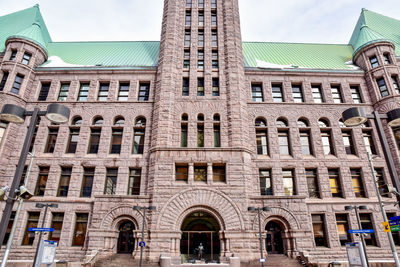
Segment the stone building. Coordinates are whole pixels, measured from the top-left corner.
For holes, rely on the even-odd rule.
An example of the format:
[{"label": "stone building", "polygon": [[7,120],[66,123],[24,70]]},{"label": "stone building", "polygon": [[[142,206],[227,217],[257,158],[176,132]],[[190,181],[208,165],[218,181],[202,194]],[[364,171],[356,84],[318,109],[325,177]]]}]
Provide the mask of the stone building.
[{"label": "stone building", "polygon": [[[10,258],[15,266],[26,266],[32,261],[39,238],[27,228],[44,224],[56,230],[44,238],[59,241],[56,259],[68,261],[71,266],[121,263],[124,252],[127,265],[137,266],[142,217],[132,206],[155,206],[157,210],[147,211],[144,257],[148,265],[161,262],[162,266],[176,266],[198,260],[200,242],[203,247],[203,262],[229,264],[223,266],[256,266],[260,256],[257,212],[248,211],[248,207],[269,207],[269,211],[261,211],[262,244],[267,263],[277,254],[324,266],[333,261],[346,262],[345,242],[360,241],[358,236],[348,234],[348,229],[358,229],[354,211],[345,211],[346,205],[365,205],[368,209],[360,211],[362,228],[375,230],[374,234],[365,236],[370,263],[392,262],[388,239],[381,226],[383,221],[366,152],[375,154],[374,164],[380,187],[393,183],[375,120],[370,120],[358,127],[346,127],[341,120],[342,112],[350,107],[363,107],[370,113],[377,111],[383,114],[399,107],[400,41],[400,21],[363,9],[349,44],[242,43],[237,0],[165,0],[160,42],[53,42],[37,6],[0,17],[0,107],[9,102],[31,110],[36,106],[44,110],[49,103],[61,103],[71,108],[70,122],[56,126],[44,118],[38,123],[31,149],[35,152],[34,162],[26,186],[36,195],[23,205]],[[0,123],[0,186],[10,185],[26,133],[28,118],[23,125]],[[400,172],[400,131],[390,128],[385,118],[382,122],[396,168]],[[389,218],[398,213],[395,196],[382,192]],[[42,209],[34,207],[37,202],[57,203],[59,208],[51,208],[46,219]],[[400,245],[399,235],[393,234],[396,244]]]}]

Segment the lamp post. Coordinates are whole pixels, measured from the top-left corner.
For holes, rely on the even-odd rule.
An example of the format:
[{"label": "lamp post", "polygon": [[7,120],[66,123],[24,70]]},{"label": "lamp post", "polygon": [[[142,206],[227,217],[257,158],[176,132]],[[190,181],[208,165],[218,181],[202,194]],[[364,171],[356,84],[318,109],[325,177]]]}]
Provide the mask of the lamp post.
[{"label": "lamp post", "polygon": [[[49,203],[51,204],[43,203],[36,203],[35,207],[36,206],[38,208],[45,208],[44,213],[43,219],[41,224],[41,228],[43,228],[44,227],[47,213],[47,211],[49,207],[54,208],[58,208],[58,204]],[[34,261],[32,266],[35,267],[38,263],[37,258],[42,239],[42,233],[44,232],[40,232],[39,235],[39,239],[35,254]]]},{"label": "lamp post", "polygon": [[[142,233],[141,238],[140,255],[140,260],[139,267],[142,267],[142,262],[144,242],[144,229],[146,217],[146,210],[152,211],[156,210],[156,207],[154,206],[145,207],[143,206],[134,206],[133,209],[134,210],[138,211],[142,216],[143,217],[142,224]],[[143,213],[139,211],[141,211],[142,209]]]},{"label": "lamp post", "polygon": [[260,256],[261,266],[264,267],[264,263],[263,258],[264,260],[263,249],[263,244],[261,228],[261,211],[270,211],[270,208],[266,206],[262,208],[248,207],[248,211],[257,211],[258,215],[259,236],[260,248]]},{"label": "lamp post", "polygon": [[[360,220],[359,211],[360,210],[367,210],[367,207],[365,206],[345,206],[345,210],[348,211],[350,211],[354,209],[356,214],[357,222],[359,230],[363,229],[362,228]],[[360,236],[363,248],[366,261],[368,267],[370,266],[367,254],[366,245],[363,232],[362,234],[361,232]]]},{"label": "lamp post", "polygon": [[9,196],[7,199],[0,224],[0,248],[2,246],[5,234],[15,200],[16,190],[19,185],[29,150],[29,147],[33,137],[36,124],[39,116],[44,116],[54,123],[63,123],[68,122],[70,114],[70,110],[65,106],[58,104],[52,104],[48,105],[47,110],[43,111],[36,107],[33,111],[27,111],[23,108],[12,104],[5,104],[0,113],[0,120],[12,123],[22,124],[25,120],[25,116],[31,116],[30,122],[18,163],[11,186]]}]

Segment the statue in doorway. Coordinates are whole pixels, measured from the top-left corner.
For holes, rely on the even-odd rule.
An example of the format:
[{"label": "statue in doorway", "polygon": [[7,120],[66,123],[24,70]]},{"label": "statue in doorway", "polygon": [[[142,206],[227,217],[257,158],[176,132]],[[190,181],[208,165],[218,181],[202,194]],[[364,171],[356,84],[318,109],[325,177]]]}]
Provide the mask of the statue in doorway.
[{"label": "statue in doorway", "polygon": [[198,247],[198,260],[202,260],[203,256],[204,248],[201,242],[200,245]]}]

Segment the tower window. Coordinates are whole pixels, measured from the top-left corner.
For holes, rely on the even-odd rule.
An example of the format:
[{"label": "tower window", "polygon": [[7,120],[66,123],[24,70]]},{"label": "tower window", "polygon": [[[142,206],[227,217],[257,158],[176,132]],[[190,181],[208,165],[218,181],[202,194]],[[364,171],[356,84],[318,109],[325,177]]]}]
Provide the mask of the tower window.
[{"label": "tower window", "polygon": [[211,38],[212,36],[211,42],[212,40],[212,45],[213,47],[217,47],[218,45],[218,37],[217,30],[212,30],[211,34],[212,34]]},{"label": "tower window", "polygon": [[378,60],[376,56],[373,56],[369,58],[370,63],[372,68],[375,68],[379,66],[379,64]]},{"label": "tower window", "polygon": [[189,78],[185,78],[187,77],[183,78],[182,91],[182,96],[189,96]]},{"label": "tower window", "polygon": [[198,78],[197,91],[197,95],[200,96],[204,96],[204,78]]},{"label": "tower window", "polygon": [[203,47],[204,45],[204,30],[199,30],[198,33],[198,45],[199,47]]},{"label": "tower window", "polygon": [[386,84],[384,77],[380,78],[376,80],[377,82],[378,87],[382,97],[385,97],[389,95],[389,92],[387,87]]},{"label": "tower window", "polygon": [[21,63],[25,65],[28,65],[30,61],[32,55],[29,53],[25,52],[23,56],[22,62]]},{"label": "tower window", "polygon": [[218,96],[220,95],[219,82],[219,78],[213,78],[212,81],[212,92],[213,96]]},{"label": "tower window", "polygon": [[16,57],[17,53],[17,50],[13,50],[15,49],[11,50],[11,54],[9,59],[10,61],[14,61]]},{"label": "tower window", "polygon": [[198,69],[204,69],[204,51],[202,50],[198,50]]},{"label": "tower window", "polygon": [[218,55],[218,50],[213,50],[212,53],[212,67],[213,69],[217,69],[219,68]]},{"label": "tower window", "polygon": [[391,77],[393,82],[393,86],[395,90],[396,93],[399,94],[400,94],[400,89],[398,79],[398,77],[394,75],[392,76]]},{"label": "tower window", "polygon": [[8,78],[9,74],[8,72],[3,72],[3,76],[0,83],[0,91],[3,91]]},{"label": "tower window", "polygon": [[391,64],[390,55],[389,53],[384,53],[383,56],[385,64]]},{"label": "tower window", "polygon": [[185,46],[187,47],[190,46],[191,38],[191,34],[190,30],[186,30],[185,33],[184,47]]},{"label": "tower window", "polygon": [[190,51],[189,49],[185,49],[184,52],[184,59],[183,68],[185,69],[189,69],[190,67]]},{"label": "tower window", "polygon": [[11,89],[11,92],[15,94],[19,94],[20,89],[23,82],[24,76],[20,74],[17,74],[15,78],[14,84],[13,85]]},{"label": "tower window", "polygon": [[186,10],[185,22],[185,26],[191,26],[191,12],[189,9],[187,12]]}]

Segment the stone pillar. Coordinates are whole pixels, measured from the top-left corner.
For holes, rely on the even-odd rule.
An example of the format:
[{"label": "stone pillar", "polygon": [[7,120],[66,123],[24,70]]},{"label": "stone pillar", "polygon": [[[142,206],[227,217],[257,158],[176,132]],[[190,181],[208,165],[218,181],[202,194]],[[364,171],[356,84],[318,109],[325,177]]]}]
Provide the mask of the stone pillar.
[{"label": "stone pillar", "polygon": [[213,183],[213,174],[212,163],[207,163],[207,183],[208,185],[212,185]]},{"label": "stone pillar", "polygon": [[170,267],[171,265],[171,258],[166,256],[161,256],[160,259],[160,266],[163,267]]},{"label": "stone pillar", "polygon": [[188,170],[188,184],[191,185],[193,184],[194,180],[194,163],[189,163]]}]

